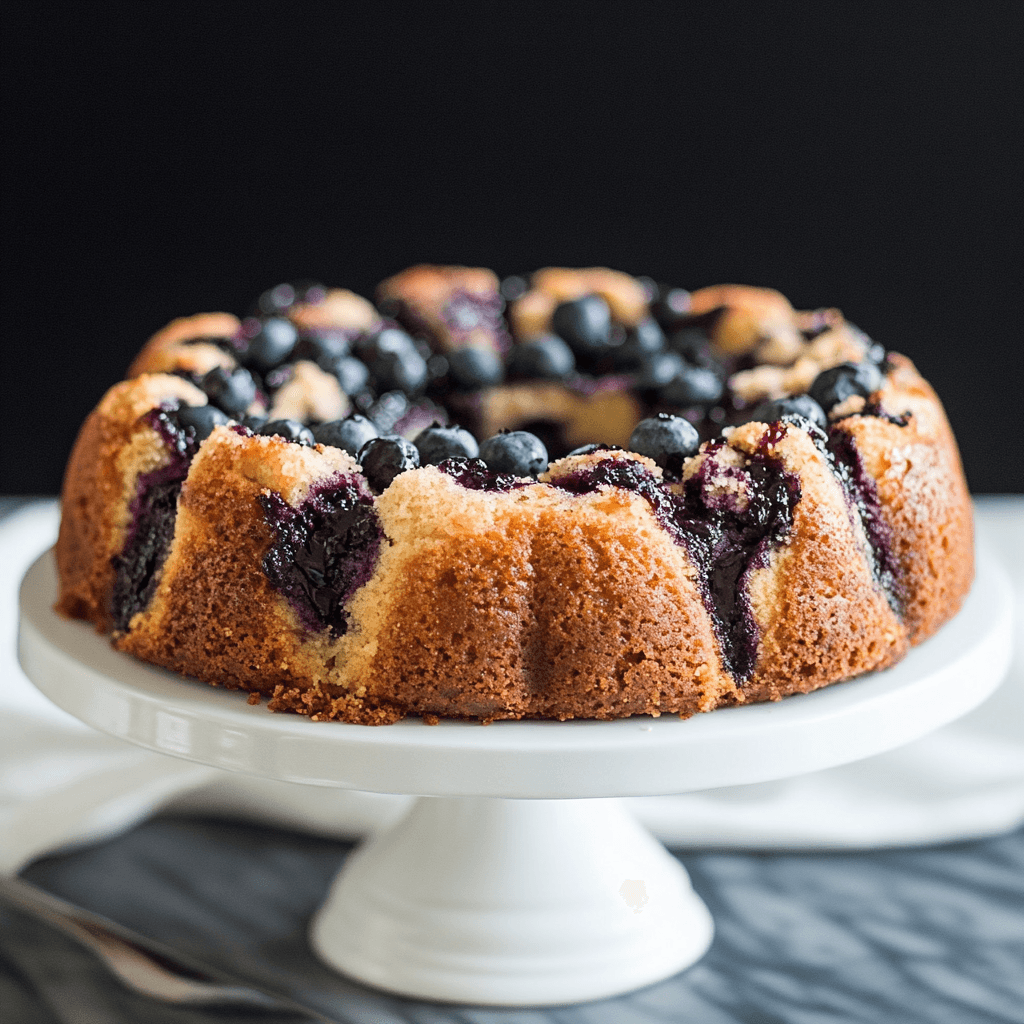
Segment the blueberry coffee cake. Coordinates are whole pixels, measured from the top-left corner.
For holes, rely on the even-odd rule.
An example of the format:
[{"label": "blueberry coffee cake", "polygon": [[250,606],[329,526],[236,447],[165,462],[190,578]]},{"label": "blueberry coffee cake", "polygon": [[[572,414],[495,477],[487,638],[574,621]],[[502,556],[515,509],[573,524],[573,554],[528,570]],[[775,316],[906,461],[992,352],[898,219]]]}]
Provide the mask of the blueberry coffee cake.
[{"label": "blueberry coffee cake", "polygon": [[421,265],[384,280],[373,299],[311,282],[280,284],[259,297],[247,318],[216,312],[175,320],[153,336],[83,425],[67,467],[57,554],[60,613],[89,621],[135,657],[316,719],[381,725],[404,717],[608,719],[638,714],[691,714],[734,703],[780,699],[891,665],[957,612],[973,576],[972,515],[955,442],[938,399],[907,358],[882,348],[831,308],[797,312],[779,291],[730,284],[689,291],[611,270],[550,268],[501,280],[487,269]]}]

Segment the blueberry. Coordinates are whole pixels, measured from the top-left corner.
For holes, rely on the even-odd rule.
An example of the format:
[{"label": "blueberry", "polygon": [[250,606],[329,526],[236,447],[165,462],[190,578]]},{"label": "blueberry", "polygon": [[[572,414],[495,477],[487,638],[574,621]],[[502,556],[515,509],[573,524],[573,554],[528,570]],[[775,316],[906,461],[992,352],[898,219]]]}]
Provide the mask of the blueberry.
[{"label": "blueberry", "polygon": [[411,395],[423,390],[428,378],[427,363],[415,348],[410,349],[386,350],[379,353],[371,362],[369,368],[378,390],[399,390]]},{"label": "blueberry", "polygon": [[320,363],[321,368],[335,376],[338,380],[342,391],[347,395],[353,395],[363,390],[366,386],[370,376],[369,368],[360,360],[351,356],[341,356],[340,358],[325,360]]},{"label": "blueberry", "polygon": [[639,422],[632,432],[629,443],[630,450],[650,458],[665,471],[676,478],[681,476],[683,460],[697,453],[700,444],[698,432],[690,422],[682,417],[662,413]]},{"label": "blueberry", "polygon": [[530,379],[562,380],[575,370],[575,358],[572,351],[563,339],[553,334],[544,334],[514,346],[509,356],[509,369],[513,375]]},{"label": "blueberry", "polygon": [[373,438],[364,444],[358,454],[358,461],[371,487],[378,493],[383,492],[400,473],[417,468],[419,464],[419,452],[411,442],[399,436]]},{"label": "blueberry", "polygon": [[651,302],[651,312],[655,319],[664,327],[669,329],[687,316],[690,306],[690,293],[684,289],[659,285],[657,294]]},{"label": "blueberry", "polygon": [[303,445],[312,446],[315,442],[313,432],[298,421],[290,419],[279,419],[267,422],[257,430],[259,434],[265,436],[277,436],[287,441],[299,443]]},{"label": "blueberry", "polygon": [[436,465],[448,458],[464,458],[475,459],[479,454],[479,447],[476,440],[470,432],[456,425],[444,427],[435,422],[432,426],[426,428],[419,433],[413,441],[418,451],[421,465]]},{"label": "blueberry", "polygon": [[228,414],[236,418],[242,415],[257,397],[257,386],[249,371],[241,367],[228,371],[221,367],[215,367],[205,374],[200,383],[200,387],[206,394],[211,402]]},{"label": "blueberry", "polygon": [[668,349],[678,353],[690,364],[708,369],[717,374],[724,379],[728,372],[725,365],[715,352],[712,340],[705,328],[697,324],[690,324],[675,331],[668,337]]},{"label": "blueberry", "polygon": [[709,334],[700,326],[691,325],[679,328],[671,334],[668,341],[669,347],[691,362],[700,365],[710,352],[712,343]]},{"label": "blueberry", "polygon": [[480,444],[479,456],[486,464],[489,470],[500,473],[509,473],[518,476],[536,476],[547,468],[549,460],[547,450],[542,441],[534,434],[525,431],[501,432]]},{"label": "blueberry", "polygon": [[344,331],[325,331],[321,332],[301,334],[290,357],[296,360],[303,359],[315,362],[325,369],[335,360],[348,355],[350,349],[349,336]]},{"label": "blueberry", "polygon": [[249,367],[248,371],[253,380],[257,390],[257,398],[262,394],[265,398],[270,393],[269,389],[263,377],[258,371],[253,368]]},{"label": "blueberry", "polygon": [[376,331],[362,336],[356,341],[356,347],[361,357],[369,363],[384,353],[394,353],[416,351],[416,342],[408,333],[397,326],[392,324]]},{"label": "blueberry", "polygon": [[380,432],[385,435],[396,433],[396,426],[410,410],[410,402],[406,395],[400,391],[388,391],[378,397],[366,410],[367,415],[375,424]]},{"label": "blueberry", "polygon": [[447,356],[449,376],[458,387],[465,390],[475,390],[500,383],[505,375],[501,357],[493,350],[475,347],[468,347],[449,352]]},{"label": "blueberry", "polygon": [[427,358],[427,366],[428,380],[433,381],[447,376],[449,368],[448,360],[442,355],[438,354],[434,354]]},{"label": "blueberry", "polygon": [[636,378],[636,386],[641,389],[654,389],[665,386],[675,379],[686,368],[681,356],[674,352],[657,352],[645,356],[640,363]]},{"label": "blueberry", "polygon": [[425,386],[428,376],[426,361],[413,338],[399,327],[392,325],[360,338],[357,343],[357,352],[368,365],[378,391],[400,390],[408,394],[415,394]]},{"label": "blueberry", "polygon": [[194,432],[197,440],[201,441],[209,437],[215,427],[221,425],[226,425],[229,421],[229,417],[219,409],[211,405],[201,406],[192,406],[184,405],[177,409],[177,420],[183,428],[191,428]]},{"label": "blueberry", "polygon": [[268,416],[259,414],[244,416],[241,421],[241,425],[254,433],[259,433],[261,429],[268,421]]},{"label": "blueberry", "polygon": [[612,327],[610,310],[606,301],[595,293],[562,303],[555,308],[551,323],[552,331],[564,339],[579,357],[591,357],[602,354],[612,346]]},{"label": "blueberry", "polygon": [[341,449],[355,456],[366,442],[378,436],[378,430],[371,420],[357,413],[353,413],[346,418],[317,425],[311,429],[316,442]]},{"label": "blueberry", "polygon": [[659,399],[666,404],[679,407],[686,407],[696,405],[709,406],[719,402],[723,393],[723,383],[719,376],[713,371],[705,367],[684,365],[676,377],[662,388],[659,394]]},{"label": "blueberry", "polygon": [[853,395],[866,397],[881,387],[883,378],[878,366],[872,362],[843,363],[822,372],[815,379],[807,393],[827,412]]},{"label": "blueberry", "polygon": [[613,356],[616,367],[624,369],[635,369],[640,367],[646,358],[663,350],[666,343],[665,335],[655,319],[648,317],[627,332],[624,343],[614,349]]},{"label": "blueberry", "polygon": [[765,400],[758,405],[750,415],[750,420],[766,423],[771,423],[784,418],[800,417],[814,423],[824,431],[828,429],[827,417],[821,406],[809,394],[801,394],[774,400]]},{"label": "blueberry", "polygon": [[282,283],[262,293],[257,301],[257,310],[264,315],[273,315],[289,309],[297,301],[294,286],[289,283]]},{"label": "blueberry", "polygon": [[298,333],[295,327],[289,320],[279,317],[272,317],[263,321],[260,331],[251,339],[246,355],[246,361],[264,372],[286,361],[294,348],[298,338]]}]

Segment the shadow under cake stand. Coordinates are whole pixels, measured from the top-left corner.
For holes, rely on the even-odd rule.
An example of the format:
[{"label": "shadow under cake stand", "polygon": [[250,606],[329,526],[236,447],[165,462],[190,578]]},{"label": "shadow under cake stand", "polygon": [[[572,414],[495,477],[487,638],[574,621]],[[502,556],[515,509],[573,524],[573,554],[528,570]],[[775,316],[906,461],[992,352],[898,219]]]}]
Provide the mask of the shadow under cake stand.
[{"label": "shadow under cake stand", "polygon": [[55,704],[97,729],[153,750],[234,771],[302,784],[421,796],[398,824],[364,843],[349,857],[311,926],[311,944],[325,961],[350,977],[394,993],[449,1002],[513,1006],[565,1004],[613,996],[666,978],[697,961],[712,942],[713,922],[679,862],[630,817],[616,797],[672,794],[779,779],[846,763],[905,744],[971,710],[996,688],[1010,662],[1012,597],[1004,575],[993,562],[980,558],[975,586],[957,617],[892,669],[780,702],[729,708],[689,719],[640,717],[607,722],[445,722],[430,728],[416,718],[379,728],[317,722],[248,705],[242,695],[185,679],[122,655],[85,623],[65,620],[52,612],[57,583],[51,552],[35,562],[22,584],[19,653],[26,674]]}]

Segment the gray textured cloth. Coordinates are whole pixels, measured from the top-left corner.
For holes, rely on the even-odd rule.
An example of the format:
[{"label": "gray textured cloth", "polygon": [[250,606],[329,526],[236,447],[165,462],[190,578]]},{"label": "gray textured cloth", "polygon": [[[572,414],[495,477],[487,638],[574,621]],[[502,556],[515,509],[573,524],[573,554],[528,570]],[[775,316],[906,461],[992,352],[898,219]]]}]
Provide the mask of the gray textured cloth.
[{"label": "gray textured cloth", "polygon": [[[241,978],[253,978],[349,1024],[614,1024],[778,1022],[789,1024],[965,1024],[1024,1021],[1024,831],[995,839],[935,848],[850,854],[680,853],[696,889],[714,914],[717,930],[712,950],[698,964],[674,978],[624,997],[569,1008],[524,1010],[454,1008],[385,996],[339,977],[315,959],[306,942],[306,925],[350,846],[253,824],[161,816],[106,844],[38,861],[22,874],[30,881]],[[46,1006],[73,990],[83,1006],[103,1009],[96,1021],[206,1024],[231,1019],[282,1023],[295,1018],[246,1011],[242,1016],[165,1008],[125,993],[61,938],[38,924],[7,914],[0,940],[0,1006],[13,1006],[19,1015],[0,1020],[61,1022]],[[54,982],[43,982],[38,967],[59,964]]]}]

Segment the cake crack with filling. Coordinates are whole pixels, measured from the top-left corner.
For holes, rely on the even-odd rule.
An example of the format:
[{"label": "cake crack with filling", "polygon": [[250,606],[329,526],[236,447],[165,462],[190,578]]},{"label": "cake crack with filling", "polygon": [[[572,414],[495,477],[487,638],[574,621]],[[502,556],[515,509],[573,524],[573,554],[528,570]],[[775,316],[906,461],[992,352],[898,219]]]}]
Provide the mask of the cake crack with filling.
[{"label": "cake crack with filling", "polygon": [[374,300],[311,282],[281,284],[260,295],[248,317],[213,312],[176,320],[154,335],[84,423],[67,466],[57,556],[61,614],[90,621],[123,652],[202,681],[250,692],[250,700],[323,720],[382,725],[410,715],[436,719],[597,718],[701,712],[808,691],[891,665],[957,613],[974,577],[971,508],[956,446],[938,398],[906,357],[884,349],[831,308],[800,312],[773,290],[726,284],[690,291],[603,268],[550,268],[502,279],[482,268],[421,265],[384,280]]},{"label": "cake crack with filling", "polygon": [[355,591],[369,580],[376,564],[379,547],[383,536],[368,489],[350,478],[346,481],[315,487],[299,508],[294,508],[275,492],[259,496],[267,519],[275,528],[275,542],[262,561],[263,570],[270,584],[287,598],[304,626],[309,629],[326,628],[339,637],[349,628],[345,605]]}]

